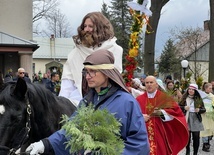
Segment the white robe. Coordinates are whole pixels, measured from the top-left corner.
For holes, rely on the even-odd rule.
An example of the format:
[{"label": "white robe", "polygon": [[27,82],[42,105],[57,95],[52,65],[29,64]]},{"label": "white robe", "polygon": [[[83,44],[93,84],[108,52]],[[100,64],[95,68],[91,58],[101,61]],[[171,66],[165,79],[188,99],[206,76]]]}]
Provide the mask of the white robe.
[{"label": "white robe", "polygon": [[93,52],[100,49],[106,49],[113,53],[113,54],[115,58],[115,66],[121,73],[122,71],[122,58],[123,50],[120,46],[116,44],[116,39],[115,37],[112,39],[110,39],[102,43],[102,46],[94,48],[88,48],[84,46],[80,45],[76,45],[76,47],[69,53],[68,58],[66,62],[63,67],[63,72],[61,80],[61,89],[59,95],[59,96],[63,96],[67,98],[73,103],[77,106],[82,98],[82,75],[83,63],[88,55],[89,55]]}]

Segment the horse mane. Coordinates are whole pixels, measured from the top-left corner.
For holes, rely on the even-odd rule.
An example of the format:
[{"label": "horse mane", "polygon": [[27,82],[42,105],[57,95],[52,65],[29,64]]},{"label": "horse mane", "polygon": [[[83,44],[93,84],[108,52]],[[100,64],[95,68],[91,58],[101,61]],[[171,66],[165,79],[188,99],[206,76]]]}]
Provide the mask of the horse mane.
[{"label": "horse mane", "polygon": [[42,106],[46,109],[51,105],[57,102],[56,96],[51,93],[48,89],[46,89],[44,85],[40,84],[36,84],[32,83],[33,84],[27,84],[28,88],[27,95],[28,93],[29,102],[32,104],[40,99],[42,101],[40,102]]},{"label": "horse mane", "polygon": [[34,114],[34,120],[36,128],[42,128],[43,124],[43,123],[50,128],[44,128],[43,131],[52,132],[54,129],[58,129],[62,126],[58,123],[61,121],[61,117],[63,113],[70,115],[73,113],[76,108],[68,99],[62,97],[58,97],[52,94],[52,92],[45,87],[45,86],[41,84],[37,84],[31,83],[33,84],[27,84],[28,89],[27,93],[27,97],[29,100],[30,105],[32,106]]},{"label": "horse mane", "polygon": [[[27,90],[26,95],[24,91],[25,96],[23,98],[19,97],[19,99],[23,100],[25,97],[25,99],[28,98],[30,103],[34,105],[36,101],[37,103],[37,105],[43,106],[44,109],[50,108],[50,106],[54,104],[58,104],[57,101],[57,97],[50,92],[45,86],[41,84],[27,83]],[[16,82],[12,81],[13,82],[3,83],[0,87],[0,92],[2,97],[8,101],[5,102],[9,104],[15,102],[13,101],[14,99],[10,97],[8,96],[14,96],[13,90],[14,92]],[[37,102],[40,101],[39,103]],[[6,91],[3,91],[4,90]]]}]

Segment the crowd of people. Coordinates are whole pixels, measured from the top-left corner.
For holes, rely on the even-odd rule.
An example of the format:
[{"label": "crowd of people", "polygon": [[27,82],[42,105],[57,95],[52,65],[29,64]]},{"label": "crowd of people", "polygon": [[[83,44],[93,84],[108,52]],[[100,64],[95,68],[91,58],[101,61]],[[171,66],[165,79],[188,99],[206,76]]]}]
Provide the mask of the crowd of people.
[{"label": "crowd of people", "polygon": [[17,81],[18,78],[22,78],[28,83],[42,84],[55,95],[58,96],[61,88],[61,81],[59,75],[59,73],[54,72],[50,74],[50,78],[49,75],[46,73],[44,73],[43,76],[41,76],[42,74],[40,71],[37,75],[35,72],[32,78],[33,80],[28,76],[28,72],[26,72],[24,68],[19,68],[15,74],[15,77],[13,71],[10,69],[9,69],[7,74],[4,76],[3,81],[5,83],[13,81]]},{"label": "crowd of people", "polygon": [[[210,82],[204,82],[202,87],[203,88],[199,89],[197,84],[191,82],[186,90],[182,90],[180,86],[179,81],[173,80],[171,74],[165,77],[164,84],[161,79],[156,79],[159,89],[164,92],[168,95],[173,98],[173,99],[178,105],[185,115],[186,121],[188,125],[189,137],[188,143],[186,146],[186,155],[190,154],[190,142],[192,141],[194,155],[198,154],[198,150],[200,145],[200,139],[202,139],[202,150],[205,152],[210,152],[210,142],[214,134],[214,121],[212,115],[214,111],[214,81]],[[139,82],[142,77],[133,79],[134,84],[132,88],[129,88],[130,93],[139,100],[139,103],[145,104],[141,98],[143,93],[145,97],[145,92],[149,92],[148,88],[139,92],[139,86],[145,85],[145,82],[139,84]],[[145,115],[145,118],[150,117],[147,115]],[[147,79],[144,74],[144,79]],[[138,92],[137,95],[133,92]],[[138,87],[136,89],[136,84]]]},{"label": "crowd of people", "polygon": [[[210,124],[211,120],[206,113],[213,112],[214,100],[210,83],[204,84],[204,91],[203,96],[197,85],[192,82],[186,90],[181,90],[177,82],[173,80],[171,75],[167,76],[164,81],[154,76],[143,74],[140,78],[137,77],[132,80],[132,87],[127,87],[121,74],[122,70],[122,59],[123,49],[116,42],[112,25],[108,19],[101,12],[91,12],[85,16],[77,30],[78,35],[74,36],[75,48],[69,53],[68,58],[63,68],[60,90],[57,85],[60,76],[56,73],[52,73],[50,80],[45,74],[40,82],[36,76],[33,80],[34,83],[44,83],[48,89],[56,95],[62,96],[67,98],[79,108],[83,105],[88,106],[91,102],[95,109],[106,109],[111,113],[115,114],[116,119],[121,122],[120,135],[124,142],[124,146],[123,155],[177,155],[182,149],[186,148],[186,155],[190,155],[190,143],[193,142],[193,149],[194,155],[197,155],[200,144],[200,137],[203,136],[203,151],[209,152],[209,143],[214,133],[214,129]],[[28,147],[26,151],[32,154],[38,154],[47,153],[69,155],[69,147],[66,147],[66,143],[71,137],[66,136],[65,130],[61,129],[50,136],[33,143]],[[87,150],[82,149],[74,153],[78,154],[86,154]],[[20,70],[19,74],[23,77],[25,70]],[[71,122],[77,113],[74,113],[70,118]],[[16,154],[19,154],[19,150],[17,150]],[[94,150],[88,150],[93,153]]]}]

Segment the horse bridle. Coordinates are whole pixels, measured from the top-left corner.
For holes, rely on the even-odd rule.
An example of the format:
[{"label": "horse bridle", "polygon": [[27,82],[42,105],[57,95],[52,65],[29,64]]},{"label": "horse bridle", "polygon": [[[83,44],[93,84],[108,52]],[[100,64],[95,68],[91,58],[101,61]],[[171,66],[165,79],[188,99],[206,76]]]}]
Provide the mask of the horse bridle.
[{"label": "horse bridle", "polygon": [[30,103],[28,97],[27,99],[27,104],[26,102],[27,106],[26,110],[27,114],[27,118],[25,127],[23,128],[17,136],[17,137],[20,137],[16,139],[19,139],[19,141],[18,145],[12,148],[8,148],[7,146],[2,146],[3,148],[7,148],[9,151],[8,155],[14,155],[17,150],[22,147],[24,143],[25,144],[26,141],[29,137],[29,133],[31,129],[31,118],[30,120],[31,114],[32,112]]}]

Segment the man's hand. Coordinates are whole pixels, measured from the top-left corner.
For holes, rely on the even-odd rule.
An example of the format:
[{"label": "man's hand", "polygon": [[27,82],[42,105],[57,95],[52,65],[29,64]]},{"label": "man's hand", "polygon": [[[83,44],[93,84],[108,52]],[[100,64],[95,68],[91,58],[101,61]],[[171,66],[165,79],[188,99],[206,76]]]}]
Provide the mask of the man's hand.
[{"label": "man's hand", "polygon": [[143,114],[143,116],[146,123],[150,118],[151,117],[147,114]]},{"label": "man's hand", "polygon": [[38,155],[44,153],[45,148],[43,142],[41,140],[38,142],[33,143],[26,149],[27,150],[25,151],[30,153],[30,155]]},{"label": "man's hand", "polygon": [[160,109],[157,108],[156,107],[151,115],[152,116],[159,116],[163,115]]}]

